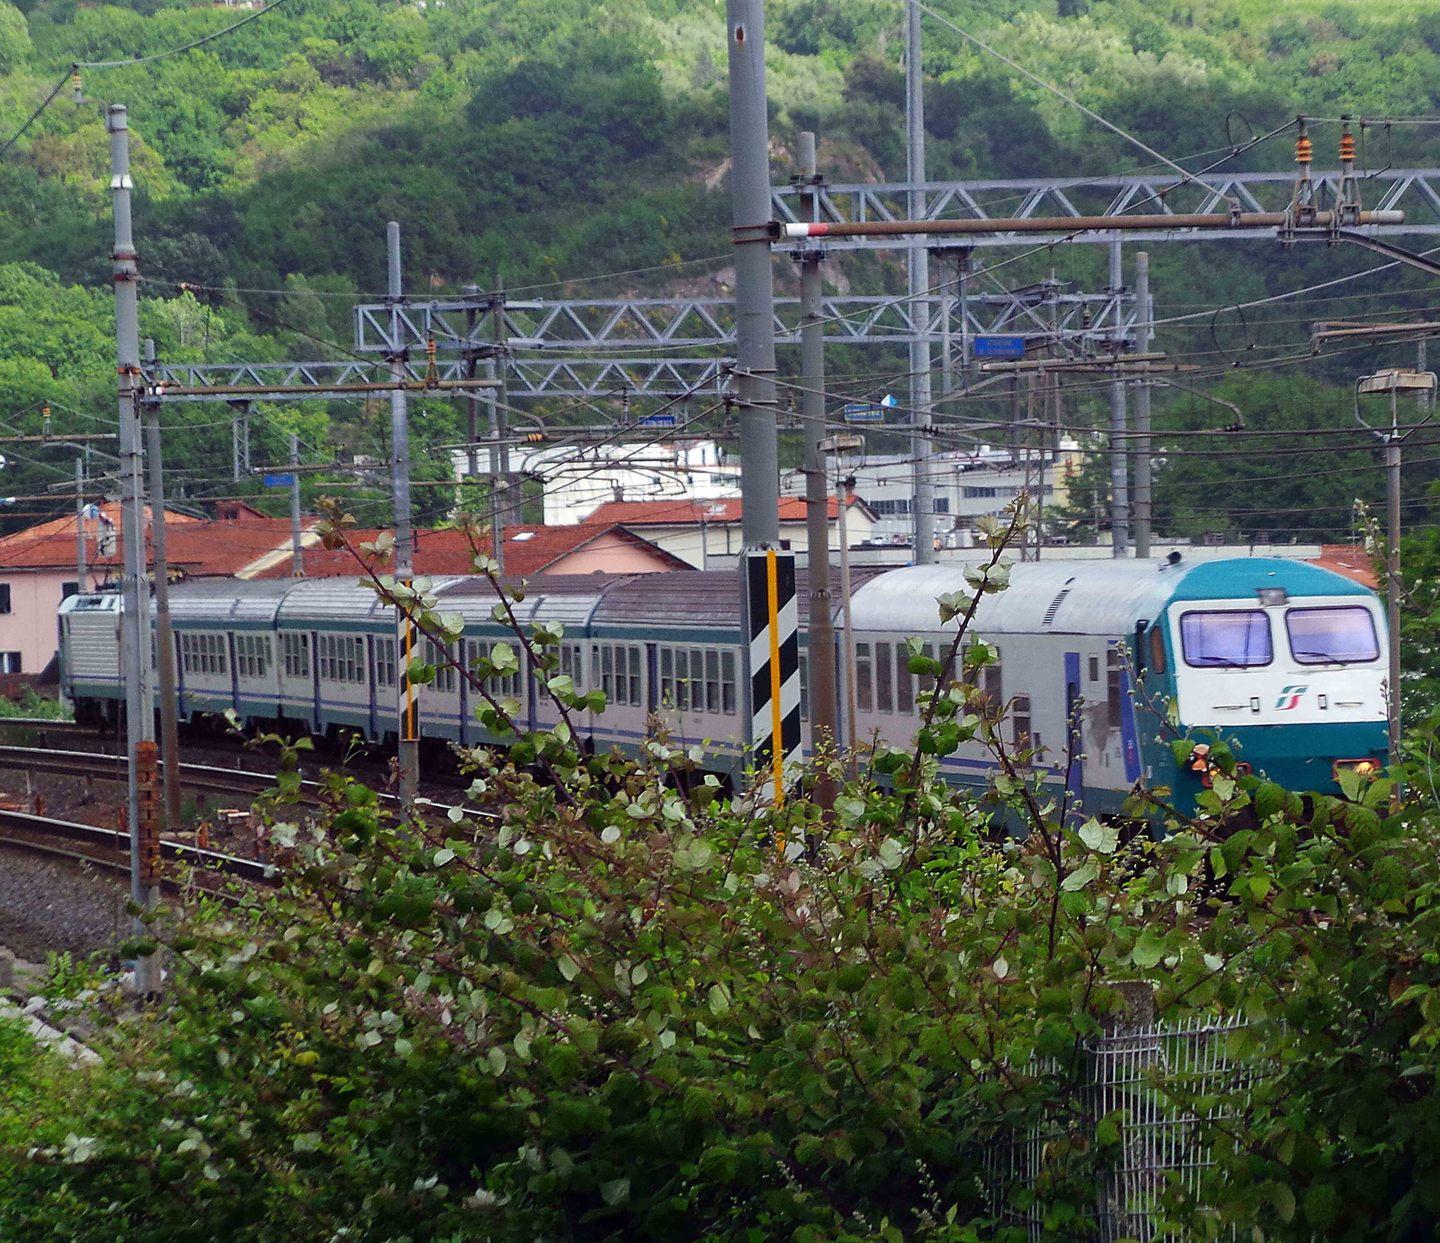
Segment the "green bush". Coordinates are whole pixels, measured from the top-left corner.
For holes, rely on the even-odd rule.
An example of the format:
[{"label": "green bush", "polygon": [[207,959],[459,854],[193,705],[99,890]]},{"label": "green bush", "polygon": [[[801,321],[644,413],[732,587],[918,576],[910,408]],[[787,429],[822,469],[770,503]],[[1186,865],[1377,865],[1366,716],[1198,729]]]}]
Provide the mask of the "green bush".
[{"label": "green bush", "polygon": [[[1195,1238],[1222,1221],[1275,1238],[1420,1236],[1439,1222],[1432,1199],[1440,971],[1434,928],[1439,840],[1421,799],[1390,815],[1388,782],[1354,786],[1301,824],[1300,805],[1245,777],[1218,775],[1199,816],[1157,842],[1064,816],[972,683],[993,654],[963,633],[977,597],[1005,585],[998,560],[940,607],[962,623],[954,649],[937,661],[915,652],[912,670],[934,676],[951,663],[961,676],[927,705],[915,748],[881,751],[824,816],[799,788],[780,808],[696,777],[688,754],[656,737],[638,759],[585,755],[564,725],[502,751],[474,750],[469,806],[442,823],[398,821],[365,787],[334,777],[325,815],[303,822],[281,788],[271,808],[273,840],[287,852],[281,888],[156,922],[172,974],[163,1004],[111,1030],[104,1069],[35,1101],[8,1102],[0,1167],[0,1234],[72,1240],[489,1239],[1020,1239],[999,1210],[1035,1212],[1047,1238],[1082,1238],[1093,1229],[1102,1172],[1120,1159],[1124,1116],[1095,1117],[1085,1054],[1121,1004],[1118,982],[1150,981],[1163,1017],[1229,1012],[1251,1017],[1242,1046],[1257,1085],[1224,1101],[1175,1100],[1227,1121],[1204,1139],[1221,1164],[1195,1207],[1171,1196],[1177,1234]],[[980,799],[940,783],[936,761],[964,735],[984,738],[997,769]],[[598,706],[558,674],[556,629],[521,634],[546,693],[568,714]],[[996,1184],[986,1162],[999,1146],[1040,1127],[1048,1138],[1027,1183]],[[504,727],[508,706],[487,696],[485,678],[516,663],[503,644],[469,671],[491,726]],[[437,639],[460,626],[422,592],[375,583],[408,603]],[[997,812],[1028,829],[1027,837],[994,835]],[[48,1121],[45,1142],[24,1138],[26,1114]]]}]

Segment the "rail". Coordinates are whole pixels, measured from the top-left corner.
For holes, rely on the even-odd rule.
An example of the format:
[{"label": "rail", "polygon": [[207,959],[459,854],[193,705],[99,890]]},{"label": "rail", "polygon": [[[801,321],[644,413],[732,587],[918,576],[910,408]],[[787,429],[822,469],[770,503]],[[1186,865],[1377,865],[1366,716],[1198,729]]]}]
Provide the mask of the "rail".
[{"label": "rail", "polygon": [[[57,838],[129,854],[130,838],[127,832],[16,811],[0,810],[0,828],[36,834],[48,838]],[[274,866],[260,861],[221,853],[175,841],[161,840],[162,857],[179,860],[198,868],[257,882],[272,882],[277,874]],[[0,836],[0,843],[27,848],[45,848],[45,844],[21,838]],[[73,856],[104,866],[113,861],[83,856]],[[128,862],[122,865],[128,870]]]}]

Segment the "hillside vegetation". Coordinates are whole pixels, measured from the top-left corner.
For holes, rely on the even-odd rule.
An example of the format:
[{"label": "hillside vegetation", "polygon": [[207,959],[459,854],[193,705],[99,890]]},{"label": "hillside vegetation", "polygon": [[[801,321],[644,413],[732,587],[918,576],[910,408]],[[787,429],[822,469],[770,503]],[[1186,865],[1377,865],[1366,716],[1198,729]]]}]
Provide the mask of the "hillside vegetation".
[{"label": "hillside vegetation", "polygon": [[[384,221],[404,222],[408,286],[423,293],[496,280],[538,295],[689,288],[727,262],[724,6],[692,0],[453,0],[421,6],[358,0],[286,0],[283,7],[200,49],[131,66],[84,71],[82,104],[64,91],[0,164],[0,410],[31,431],[42,400],[89,415],[111,410],[106,282],[109,238],[104,101],[126,102],[136,140],[137,229],[149,297],[143,327],[167,358],[292,358],[342,350],[350,338],[349,301],[384,288]],[[945,3],[945,15],[1158,149],[1196,168],[1296,114],[1410,116],[1434,112],[1440,91],[1440,15],[1423,5],[1200,3]],[[903,177],[902,5],[896,0],[772,0],[769,64],[776,179],[787,177],[793,132],[815,128],[833,180]],[[1143,167],[1147,157],[927,17],[929,170],[932,178],[1106,173]],[[0,3],[0,134],[14,133],[71,62],[149,56],[194,40],[244,16],[231,6],[153,4],[81,6],[70,0]],[[1154,247],[1160,311],[1223,305],[1372,265],[1339,250],[1226,245]],[[1314,302],[1216,327],[1201,320],[1161,342],[1213,366],[1257,344],[1302,341]],[[312,454],[383,450],[374,421],[349,406],[308,406],[267,415],[258,452],[279,453],[287,427],[299,427]],[[224,410],[172,414],[193,493],[225,477],[230,450]],[[1369,127],[1361,155],[1368,165],[1440,163],[1440,135],[1427,126]],[[1009,266],[1007,284],[1049,274],[1102,285],[1099,252],[1071,247]],[[1337,291],[1368,296],[1341,304],[1351,315],[1425,301],[1418,278],[1392,275]],[[835,278],[864,293],[903,289],[899,263],[871,258],[836,265]],[[416,429],[423,446],[456,435],[456,412],[433,402]],[[1239,167],[1289,167],[1289,134],[1242,154]],[[903,372],[901,357],[836,357],[837,370]],[[1336,126],[1316,124],[1317,164],[1331,166]],[[1319,377],[1347,386],[1355,360],[1343,356]],[[574,284],[575,278],[659,268],[617,280]]]}]

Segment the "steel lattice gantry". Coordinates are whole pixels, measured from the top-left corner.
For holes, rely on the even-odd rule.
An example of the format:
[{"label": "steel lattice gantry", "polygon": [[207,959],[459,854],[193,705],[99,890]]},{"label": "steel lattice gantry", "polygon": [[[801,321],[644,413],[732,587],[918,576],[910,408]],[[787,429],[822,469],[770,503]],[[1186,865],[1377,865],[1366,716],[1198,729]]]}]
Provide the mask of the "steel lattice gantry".
[{"label": "steel lattice gantry", "polygon": [[[353,360],[337,362],[205,364],[148,364],[143,370],[146,387],[153,397],[167,401],[226,401],[235,403],[313,399],[338,386],[365,383],[384,384],[390,377],[389,364],[383,361]],[[583,398],[642,394],[674,396],[689,392],[719,392],[725,387],[728,364],[716,358],[667,358],[579,359],[515,359],[509,364],[509,398],[568,396]],[[437,359],[433,371],[424,358],[406,363],[406,373],[414,384],[432,380],[451,384],[469,379],[465,362],[454,357]],[[436,390],[434,395],[455,398],[455,390]],[[242,386],[249,390],[242,396],[226,391]]]},{"label": "steel lattice gantry", "polygon": [[[1064,241],[1095,244],[1144,239],[1148,243],[1276,238],[1272,229],[1195,230],[1178,227],[1173,233],[1128,233],[1123,226],[1125,214],[1170,214],[1281,211],[1290,203],[1296,187],[1295,172],[1209,174],[1182,184],[1175,173],[1087,178],[1059,178],[927,183],[925,219],[979,219],[1000,222],[1041,217],[1107,216],[1116,218],[1115,231],[1068,234],[1064,232],[1015,234],[999,230],[989,235],[966,236],[967,246],[1032,246]],[[1365,209],[1405,212],[1404,224],[1371,227],[1375,235],[1440,234],[1440,169],[1388,169],[1355,177]],[[909,219],[909,185],[902,183],[831,184],[821,188],[821,221],[893,221]],[[805,191],[791,185],[772,188],[772,211],[779,222],[807,221]],[[1341,172],[1328,171],[1311,174],[1315,205],[1322,209],[1340,202]],[[914,244],[904,237],[826,239],[829,249],[895,249]],[[777,249],[794,248],[795,242],[777,243]]]},{"label": "steel lattice gantry", "polygon": [[[505,301],[505,323],[510,351],[570,357],[650,350],[728,350],[734,342],[733,303],[722,299],[631,299]],[[1134,298],[1126,292],[1077,293],[1061,282],[1048,281],[1007,293],[972,294],[966,301],[964,323],[958,303],[952,309],[949,331],[955,339],[964,334],[1058,335],[1110,340],[1133,329]],[[943,300],[939,293],[922,303],[882,296],[833,296],[822,300],[826,342],[838,345],[907,344],[918,337],[939,345],[947,336]],[[491,325],[474,313],[492,306],[487,294],[471,299],[413,300],[393,313],[401,333],[398,350],[422,353],[432,340],[439,352],[472,350],[483,355],[492,349]],[[395,352],[398,344],[390,340],[392,308],[383,302],[356,307],[356,351],[381,355]],[[799,344],[799,299],[776,299],[776,337],[781,344]]]}]

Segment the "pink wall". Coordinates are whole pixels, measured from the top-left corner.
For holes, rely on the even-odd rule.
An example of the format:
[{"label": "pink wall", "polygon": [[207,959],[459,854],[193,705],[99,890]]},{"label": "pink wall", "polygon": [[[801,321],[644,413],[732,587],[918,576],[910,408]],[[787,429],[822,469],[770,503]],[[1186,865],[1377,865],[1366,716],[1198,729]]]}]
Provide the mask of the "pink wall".
[{"label": "pink wall", "polygon": [[646,573],[663,571],[671,567],[660,562],[655,556],[611,533],[606,533],[581,549],[566,556],[548,568],[545,573],[586,574],[597,572],[620,573]]},{"label": "pink wall", "polygon": [[62,584],[77,581],[74,567],[67,570],[0,571],[0,582],[10,586],[10,612],[0,614],[0,652],[20,652],[20,673],[39,674],[55,655],[58,645],[58,610],[62,597]]}]

